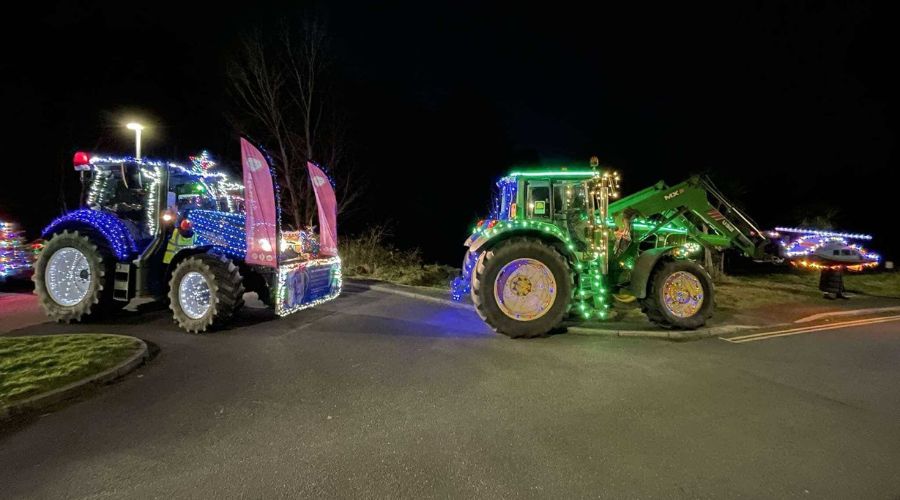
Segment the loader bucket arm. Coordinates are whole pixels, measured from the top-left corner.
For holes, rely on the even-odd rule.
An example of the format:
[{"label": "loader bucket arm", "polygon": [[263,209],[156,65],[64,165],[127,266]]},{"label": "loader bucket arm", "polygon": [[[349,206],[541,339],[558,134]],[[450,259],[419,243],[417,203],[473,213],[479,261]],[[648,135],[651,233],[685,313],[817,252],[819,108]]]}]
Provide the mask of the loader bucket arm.
[{"label": "loader bucket arm", "polygon": [[[761,259],[765,257],[765,248],[768,242],[754,222],[723,195],[707,177],[694,176],[683,182],[670,187],[662,182],[610,204],[609,211],[612,216],[629,209],[639,217],[666,221],[683,226],[693,238],[705,246],[714,248],[733,247],[752,259]],[[712,232],[704,232],[702,225],[707,226]]]}]

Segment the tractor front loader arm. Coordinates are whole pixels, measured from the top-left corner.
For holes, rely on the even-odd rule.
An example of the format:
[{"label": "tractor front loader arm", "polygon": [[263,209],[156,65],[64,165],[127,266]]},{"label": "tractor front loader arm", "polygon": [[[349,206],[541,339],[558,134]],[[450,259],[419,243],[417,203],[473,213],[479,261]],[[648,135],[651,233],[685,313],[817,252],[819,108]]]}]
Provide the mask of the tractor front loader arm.
[{"label": "tractor front loader arm", "polygon": [[[656,219],[664,221],[644,236],[652,234],[660,227],[670,222],[674,222],[684,227],[693,238],[705,246],[712,248],[733,247],[752,259],[761,259],[765,257],[765,247],[768,242],[754,222],[724,196],[707,177],[694,176],[685,181],[670,187],[661,182],[643,190],[610,204],[609,213],[613,216],[628,209],[639,217],[647,219]],[[713,231],[704,231],[704,225]]]}]

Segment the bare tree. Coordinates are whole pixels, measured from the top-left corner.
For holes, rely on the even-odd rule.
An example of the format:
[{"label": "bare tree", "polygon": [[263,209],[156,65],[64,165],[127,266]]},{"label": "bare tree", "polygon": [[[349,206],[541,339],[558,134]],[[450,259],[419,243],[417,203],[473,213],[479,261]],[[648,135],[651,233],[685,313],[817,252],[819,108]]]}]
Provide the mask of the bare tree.
[{"label": "bare tree", "polygon": [[318,19],[306,19],[297,25],[284,21],[276,37],[265,37],[258,31],[244,38],[240,55],[230,66],[229,75],[239,111],[235,121],[241,131],[262,142],[274,157],[276,171],[286,195],[283,202],[295,228],[311,225],[317,214],[314,194],[306,166],[307,161],[312,161],[326,168],[335,181],[339,213],[345,211],[359,197],[358,185],[353,184],[354,170],[347,158],[346,126],[328,81],[331,76],[330,40],[324,25]]}]

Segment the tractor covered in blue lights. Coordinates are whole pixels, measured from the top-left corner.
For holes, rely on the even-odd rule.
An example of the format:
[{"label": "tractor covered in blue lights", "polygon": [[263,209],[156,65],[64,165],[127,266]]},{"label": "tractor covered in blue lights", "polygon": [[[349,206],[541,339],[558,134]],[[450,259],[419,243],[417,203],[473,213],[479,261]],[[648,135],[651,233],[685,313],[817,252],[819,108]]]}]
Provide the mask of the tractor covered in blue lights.
[{"label": "tractor covered in blue lights", "polygon": [[[53,220],[42,232],[47,242],[34,267],[35,292],[49,318],[69,322],[100,316],[121,308],[134,298],[167,299],[176,324],[188,332],[202,332],[224,326],[243,305],[245,292],[253,292],[281,316],[337,297],[341,289],[341,264],[336,252],[321,252],[317,235],[309,231],[281,231],[280,218],[268,214],[269,220],[254,218],[254,225],[269,225],[272,236],[260,239],[248,225],[249,214],[262,206],[278,207],[277,199],[256,199],[259,189],[245,196],[243,183],[231,180],[225,172],[218,170],[206,153],[191,158],[192,166],[144,159],[93,156],[79,152],[73,160],[82,180],[82,207]],[[270,175],[269,167],[261,171],[257,161],[252,175]],[[244,180],[251,174],[244,160]],[[250,257],[247,246],[256,249]]]}]

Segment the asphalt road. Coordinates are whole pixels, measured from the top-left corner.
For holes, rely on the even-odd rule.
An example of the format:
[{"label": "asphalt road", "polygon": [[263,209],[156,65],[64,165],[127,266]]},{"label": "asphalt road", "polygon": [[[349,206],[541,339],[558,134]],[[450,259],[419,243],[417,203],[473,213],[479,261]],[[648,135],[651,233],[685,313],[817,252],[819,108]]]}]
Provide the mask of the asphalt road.
[{"label": "asphalt road", "polygon": [[244,311],[233,330],[201,336],[180,333],[164,310],[125,315],[114,324],[33,326],[16,332],[114,332],[138,336],[160,348],[157,357],[125,379],[50,413],[0,429],[0,498],[115,497],[482,497],[899,498],[900,480],[900,321],[736,344],[713,338],[689,343],[570,334],[517,342],[492,334],[471,311],[372,291],[347,293],[337,301],[278,320],[254,310]]}]

